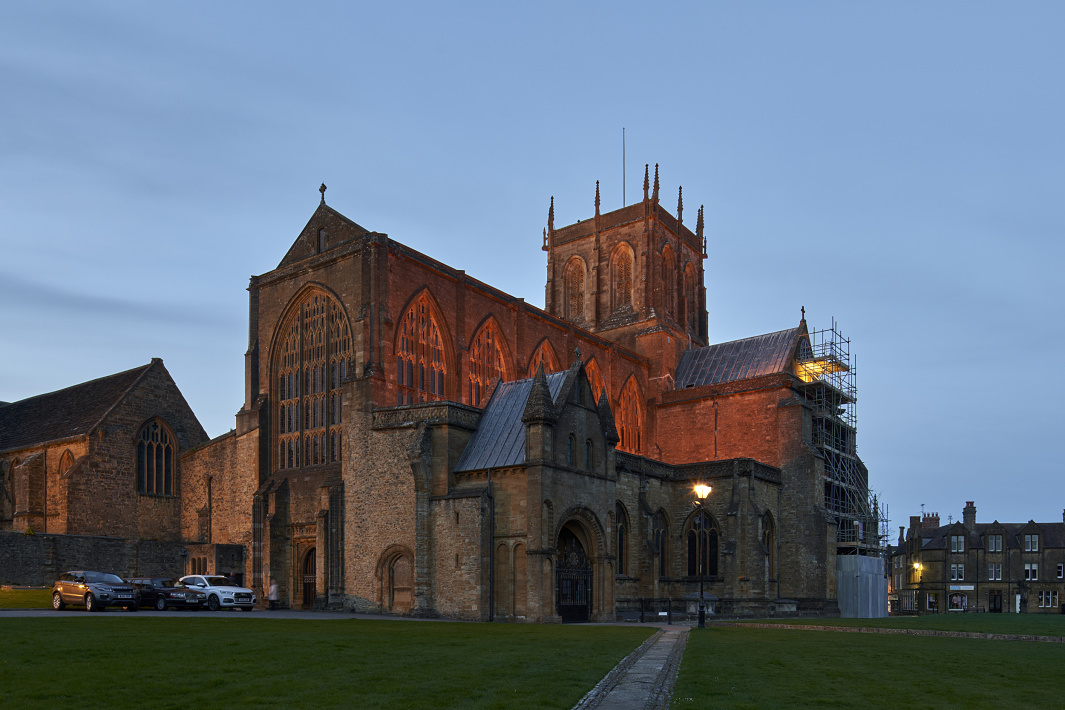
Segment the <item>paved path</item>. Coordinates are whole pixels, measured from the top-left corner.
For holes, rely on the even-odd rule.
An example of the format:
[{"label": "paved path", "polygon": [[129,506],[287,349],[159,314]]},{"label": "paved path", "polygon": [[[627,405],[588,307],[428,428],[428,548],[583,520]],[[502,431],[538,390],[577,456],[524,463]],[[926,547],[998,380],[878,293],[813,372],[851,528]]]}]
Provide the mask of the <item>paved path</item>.
[{"label": "paved path", "polygon": [[688,635],[689,628],[685,626],[665,626],[623,660],[575,706],[574,710],[591,710],[599,708],[606,710],[660,710],[668,707]]}]

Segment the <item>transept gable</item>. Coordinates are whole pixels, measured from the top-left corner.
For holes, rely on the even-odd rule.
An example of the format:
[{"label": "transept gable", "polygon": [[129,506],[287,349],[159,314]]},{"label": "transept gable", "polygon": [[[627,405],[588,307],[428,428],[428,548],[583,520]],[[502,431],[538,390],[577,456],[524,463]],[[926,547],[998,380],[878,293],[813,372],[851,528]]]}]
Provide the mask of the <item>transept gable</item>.
[{"label": "transept gable", "polygon": [[346,243],[359,239],[371,234],[371,232],[330,207],[323,201],[312,215],[277,267],[281,268],[307,259]]}]

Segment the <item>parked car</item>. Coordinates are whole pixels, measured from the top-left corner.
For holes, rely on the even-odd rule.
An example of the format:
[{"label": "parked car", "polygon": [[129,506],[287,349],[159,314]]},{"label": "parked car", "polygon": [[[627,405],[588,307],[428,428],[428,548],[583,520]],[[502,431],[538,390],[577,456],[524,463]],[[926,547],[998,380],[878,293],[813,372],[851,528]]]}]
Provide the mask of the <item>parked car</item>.
[{"label": "parked car", "polygon": [[138,607],[134,587],[113,574],[94,571],[70,571],[62,574],[54,584],[52,599],[54,610],[63,610],[67,604],[84,605],[89,612],[101,611],[108,606],[121,606],[131,611],[137,611]]},{"label": "parked car", "polygon": [[205,592],[189,588],[180,582],[166,577],[140,577],[127,579],[128,583],[132,584],[135,589],[139,606],[144,607],[153,607],[160,612],[172,608],[185,608],[198,609],[206,604],[207,596]]},{"label": "parked car", "polygon": [[188,575],[178,580],[189,588],[203,591],[207,598],[207,607],[212,611],[216,611],[222,608],[240,608],[246,611],[251,611],[257,601],[254,592],[250,589],[238,586],[234,581],[227,577],[218,575]]}]

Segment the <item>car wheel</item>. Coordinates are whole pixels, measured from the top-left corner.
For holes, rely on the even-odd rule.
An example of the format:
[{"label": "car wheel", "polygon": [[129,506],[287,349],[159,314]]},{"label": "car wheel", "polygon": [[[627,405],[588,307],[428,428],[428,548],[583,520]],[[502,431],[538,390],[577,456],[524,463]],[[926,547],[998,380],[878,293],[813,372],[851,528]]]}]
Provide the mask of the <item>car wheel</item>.
[{"label": "car wheel", "polygon": [[165,599],[161,596],[157,598],[155,605],[156,610],[161,611],[167,611],[167,604]]},{"label": "car wheel", "polygon": [[58,611],[64,609],[66,605],[63,601],[60,592],[55,592],[52,599],[53,605],[53,609]]},{"label": "car wheel", "polygon": [[218,611],[221,607],[218,597],[215,595],[211,595],[208,600],[208,608],[213,612]]},{"label": "car wheel", "polygon": [[100,611],[102,607],[99,604],[93,593],[90,592],[85,595],[85,607],[88,612],[95,612]]}]

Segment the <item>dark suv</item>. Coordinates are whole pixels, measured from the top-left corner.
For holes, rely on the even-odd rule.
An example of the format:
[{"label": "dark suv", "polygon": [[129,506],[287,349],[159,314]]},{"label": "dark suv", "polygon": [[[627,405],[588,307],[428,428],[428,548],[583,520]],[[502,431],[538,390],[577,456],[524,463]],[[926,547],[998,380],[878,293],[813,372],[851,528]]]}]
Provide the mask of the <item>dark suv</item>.
[{"label": "dark suv", "polygon": [[89,612],[101,611],[108,606],[121,606],[136,612],[138,606],[134,588],[116,575],[93,571],[71,571],[63,573],[55,583],[52,597],[54,610],[63,610],[67,604],[84,605]]},{"label": "dark suv", "polygon": [[145,578],[139,577],[126,580],[135,588],[139,605],[143,607],[153,607],[161,612],[171,608],[187,608],[196,609],[202,607],[206,602],[207,594],[201,591],[190,589],[183,584],[170,578],[159,577]]}]

